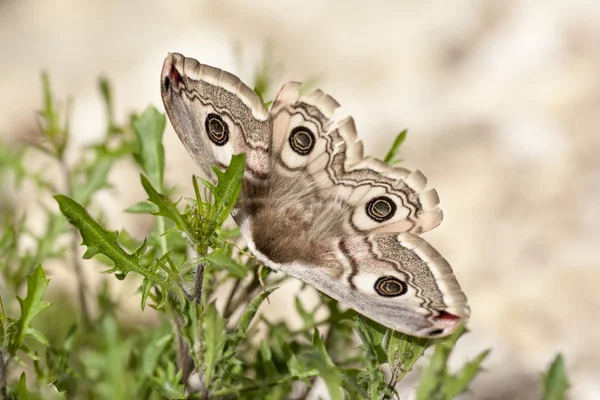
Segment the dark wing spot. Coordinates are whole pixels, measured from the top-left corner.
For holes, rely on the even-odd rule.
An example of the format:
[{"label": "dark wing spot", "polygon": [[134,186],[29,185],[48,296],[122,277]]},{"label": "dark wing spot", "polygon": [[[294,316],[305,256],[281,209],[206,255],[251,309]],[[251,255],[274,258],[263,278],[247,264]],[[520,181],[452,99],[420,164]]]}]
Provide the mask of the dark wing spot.
[{"label": "dark wing spot", "polygon": [[428,336],[433,337],[438,336],[444,333],[446,331],[443,329],[435,329],[428,332]]},{"label": "dark wing spot", "polygon": [[229,138],[229,132],[227,123],[217,114],[212,113],[207,116],[205,123],[205,128],[208,136],[210,140],[214,143],[219,146],[223,146],[228,142]]},{"label": "dark wing spot", "polygon": [[389,198],[384,196],[380,196],[373,199],[367,203],[366,208],[366,212],[368,216],[372,219],[377,222],[382,222],[386,221],[390,219],[394,216],[397,209],[396,204]]},{"label": "dark wing spot", "polygon": [[289,141],[292,150],[301,155],[306,155],[310,153],[314,147],[315,143],[315,136],[308,128],[304,127],[297,127],[292,130],[290,134]]},{"label": "dark wing spot", "polygon": [[379,278],[375,283],[374,288],[378,295],[385,297],[395,297],[400,296],[406,293],[408,289],[406,283],[393,276],[385,276]]}]

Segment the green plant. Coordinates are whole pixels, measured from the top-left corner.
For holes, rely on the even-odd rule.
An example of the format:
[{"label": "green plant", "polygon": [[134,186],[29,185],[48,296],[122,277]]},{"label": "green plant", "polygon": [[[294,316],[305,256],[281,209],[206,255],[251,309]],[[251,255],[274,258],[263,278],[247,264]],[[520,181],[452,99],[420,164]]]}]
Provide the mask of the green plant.
[{"label": "green plant", "polygon": [[[304,325],[295,331],[283,322],[273,323],[258,313],[260,307],[284,277],[274,276],[254,259],[239,240],[239,230],[223,225],[240,191],[245,162],[244,155],[235,156],[225,172],[214,169],[218,179],[215,185],[192,177],[195,198],[174,200],[173,190],[164,179],[165,158],[162,140],[166,117],[151,106],[122,126],[114,120],[110,85],[103,79],[99,85],[106,105],[107,125],[103,141],[81,151],[75,163],[67,162],[70,134],[68,120],[60,113],[51,94],[48,77],[43,74],[44,108],[40,115],[41,141],[14,151],[0,145],[0,173],[7,181],[32,183],[46,220],[43,232],[34,234],[27,217],[15,218],[17,211],[10,199],[2,198],[3,221],[0,242],[1,293],[0,300],[0,397],[30,399],[74,398],[109,399],[253,398],[270,399],[306,398],[317,378],[324,380],[331,399],[352,398],[387,399],[398,397],[394,389],[431,344],[434,350],[416,388],[417,399],[450,399],[467,390],[489,352],[483,352],[457,372],[449,373],[447,362],[454,344],[465,331],[464,327],[445,340],[430,341],[393,332],[349,310],[343,310],[337,302],[324,296],[316,307],[307,311],[300,298],[296,298],[296,310]],[[125,231],[111,231],[102,220],[95,194],[109,187],[108,175],[118,160],[137,163],[141,171],[140,180],[148,198],[129,207],[126,212],[152,215],[153,227],[147,238],[139,242]],[[111,298],[108,288],[125,279],[137,279],[141,310],[154,309],[159,323],[151,329],[128,325],[118,314],[120,305]],[[53,305],[43,299],[49,283],[41,263],[56,261],[75,276],[77,299],[55,297]],[[81,271],[94,265],[79,260],[80,240],[85,249],[83,259],[95,258],[109,267],[102,273],[115,276],[116,280],[105,279],[96,294],[89,289]],[[561,357],[544,377],[544,399],[563,399],[567,386]],[[33,153],[45,156],[48,164],[62,173],[62,186],[58,188],[44,168],[32,171],[25,159]],[[407,132],[400,133],[385,160],[394,163]],[[217,290],[224,294],[224,305],[218,308],[214,299]],[[315,321],[315,310],[325,308],[327,318]],[[267,81],[262,80],[261,91],[267,91]],[[48,200],[53,196],[60,212]],[[262,340],[255,340],[259,328]],[[23,298],[15,295],[26,290]],[[388,374],[381,367],[388,364]]]}]

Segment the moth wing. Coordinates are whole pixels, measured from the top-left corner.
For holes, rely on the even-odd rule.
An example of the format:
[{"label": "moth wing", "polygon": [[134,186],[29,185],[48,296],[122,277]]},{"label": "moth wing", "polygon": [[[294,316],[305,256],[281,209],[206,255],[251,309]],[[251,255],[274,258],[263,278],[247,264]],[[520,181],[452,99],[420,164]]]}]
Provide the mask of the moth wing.
[{"label": "moth wing", "polygon": [[348,216],[347,233],[382,232],[410,232],[418,234],[434,228],[441,223],[443,217],[437,192],[433,189],[426,190],[427,179],[419,170],[414,171],[401,167],[391,167],[379,159],[363,156],[363,143],[358,140],[353,117],[340,117],[338,101],[319,90],[302,95],[302,85],[295,81],[283,86],[270,108],[273,124],[272,150],[275,169],[293,179],[299,174],[308,175],[312,183],[319,188],[319,195],[339,198],[353,208],[353,214]]},{"label": "moth wing", "polygon": [[237,77],[228,72],[200,63],[196,60],[177,53],[170,53],[164,61],[161,79],[161,90],[163,102],[170,120],[180,139],[196,163],[207,176],[214,179],[211,164],[223,169],[229,165],[232,155],[246,152],[246,178],[263,178],[268,175],[270,168],[269,147],[271,139],[271,123],[269,114],[259,97]]},{"label": "moth wing", "polygon": [[423,239],[410,233],[396,234],[385,233],[352,236],[336,242],[328,253],[318,255],[322,260],[312,265],[307,262],[294,262],[280,266],[283,271],[307,283],[360,313],[392,329],[415,336],[432,338],[450,335],[460,323],[468,320],[470,313],[466,298],[447,261]]}]

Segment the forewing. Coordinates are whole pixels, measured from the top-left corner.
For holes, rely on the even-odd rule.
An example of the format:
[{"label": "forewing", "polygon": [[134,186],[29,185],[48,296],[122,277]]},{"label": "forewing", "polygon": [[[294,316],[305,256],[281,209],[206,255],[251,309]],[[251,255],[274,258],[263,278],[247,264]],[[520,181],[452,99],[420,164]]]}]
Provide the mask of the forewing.
[{"label": "forewing", "polygon": [[164,61],[161,80],[161,90],[164,105],[170,120],[180,139],[196,163],[209,178],[215,178],[210,165],[224,169],[229,165],[232,155],[246,152],[246,178],[264,179],[270,171],[269,147],[271,138],[271,123],[269,114],[258,96],[235,76],[225,71],[206,65],[177,53],[170,53]]}]

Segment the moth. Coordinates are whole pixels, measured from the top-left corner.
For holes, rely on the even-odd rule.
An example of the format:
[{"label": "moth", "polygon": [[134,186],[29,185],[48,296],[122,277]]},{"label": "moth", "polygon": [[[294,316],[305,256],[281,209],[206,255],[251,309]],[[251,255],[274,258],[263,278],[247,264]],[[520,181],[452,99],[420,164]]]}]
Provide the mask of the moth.
[{"label": "moth", "polygon": [[470,314],[469,306],[448,262],[429,244],[417,235],[435,228],[443,219],[436,190],[425,190],[426,178],[421,172],[390,166],[378,159],[363,156],[363,143],[358,141],[354,119],[338,117],[339,103],[319,89],[303,95],[300,82],[289,82],[282,87],[268,110],[259,97],[235,75],[176,53],[170,53],[164,62],[161,79],[162,97],[167,114],[178,136],[195,162],[210,179],[216,179],[211,164],[225,170],[234,154],[246,153],[246,165],[242,191],[232,213],[250,250],[260,261],[273,270],[286,272],[362,314],[394,330],[419,337],[434,338],[451,334],[461,321],[466,321]]}]

